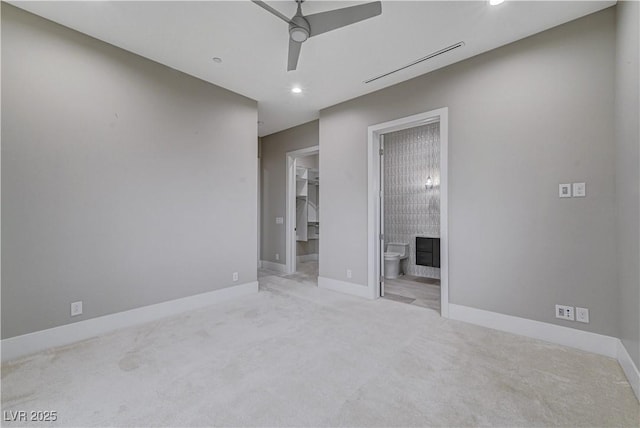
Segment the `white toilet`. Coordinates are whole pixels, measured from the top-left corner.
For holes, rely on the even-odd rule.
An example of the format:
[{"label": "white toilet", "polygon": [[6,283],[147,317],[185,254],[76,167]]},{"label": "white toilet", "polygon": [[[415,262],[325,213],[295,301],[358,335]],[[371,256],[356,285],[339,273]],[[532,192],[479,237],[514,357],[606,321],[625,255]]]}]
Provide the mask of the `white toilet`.
[{"label": "white toilet", "polygon": [[402,274],[401,261],[408,258],[409,252],[409,243],[388,243],[386,250],[384,253],[384,276],[388,279],[396,279]]}]

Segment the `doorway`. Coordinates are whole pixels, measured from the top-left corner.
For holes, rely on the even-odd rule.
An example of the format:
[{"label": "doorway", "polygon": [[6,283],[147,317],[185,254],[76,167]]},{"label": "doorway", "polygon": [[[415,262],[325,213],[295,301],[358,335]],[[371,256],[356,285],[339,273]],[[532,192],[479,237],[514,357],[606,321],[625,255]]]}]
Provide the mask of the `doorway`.
[{"label": "doorway", "polygon": [[[433,187],[437,186],[439,201],[439,224],[436,231],[424,231],[416,230],[416,234],[394,244],[411,244],[407,256],[412,256],[414,261],[421,261],[429,259],[432,265],[435,245],[439,251],[437,256],[440,267],[439,271],[440,291],[440,312],[443,317],[448,317],[448,197],[447,163],[448,155],[448,108],[435,110],[392,121],[370,126],[368,130],[368,174],[368,213],[369,223],[368,232],[369,290],[373,298],[380,298],[385,292],[385,261],[384,186],[384,146],[385,134],[436,124],[439,142],[439,177],[424,177],[424,192],[433,194]],[[438,245],[432,241],[418,241],[417,237],[424,238],[438,238]],[[417,245],[425,252],[419,254]],[[427,284],[433,286],[437,284]]]},{"label": "doorway", "polygon": [[301,272],[308,276],[317,276],[319,256],[320,220],[319,202],[320,198],[319,145],[308,148],[287,152],[286,199],[286,232],[285,259],[286,273],[290,274]]},{"label": "doorway", "polygon": [[439,121],[384,134],[381,139],[381,227],[382,233],[381,246],[384,250],[382,269],[381,297],[434,310],[440,313],[440,196],[440,160]]}]

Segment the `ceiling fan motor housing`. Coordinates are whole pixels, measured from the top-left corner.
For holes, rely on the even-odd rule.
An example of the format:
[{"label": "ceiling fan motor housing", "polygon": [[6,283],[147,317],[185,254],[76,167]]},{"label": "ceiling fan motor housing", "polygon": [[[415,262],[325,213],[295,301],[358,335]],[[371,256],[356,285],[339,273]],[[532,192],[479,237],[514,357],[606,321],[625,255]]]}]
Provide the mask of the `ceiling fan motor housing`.
[{"label": "ceiling fan motor housing", "polygon": [[290,38],[294,41],[300,43],[306,41],[309,37],[310,32],[310,28],[309,24],[303,16],[297,15],[292,18],[290,22],[289,29]]}]

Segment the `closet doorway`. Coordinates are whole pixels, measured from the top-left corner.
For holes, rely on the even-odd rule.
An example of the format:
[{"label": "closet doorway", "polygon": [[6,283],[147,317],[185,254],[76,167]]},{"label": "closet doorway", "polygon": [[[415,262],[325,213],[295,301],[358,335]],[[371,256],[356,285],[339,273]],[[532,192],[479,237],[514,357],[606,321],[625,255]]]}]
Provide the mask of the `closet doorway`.
[{"label": "closet doorway", "polygon": [[285,257],[287,273],[303,272],[307,275],[317,276],[319,257],[320,214],[319,207],[320,197],[319,146],[314,146],[287,153],[286,200],[286,240]]}]

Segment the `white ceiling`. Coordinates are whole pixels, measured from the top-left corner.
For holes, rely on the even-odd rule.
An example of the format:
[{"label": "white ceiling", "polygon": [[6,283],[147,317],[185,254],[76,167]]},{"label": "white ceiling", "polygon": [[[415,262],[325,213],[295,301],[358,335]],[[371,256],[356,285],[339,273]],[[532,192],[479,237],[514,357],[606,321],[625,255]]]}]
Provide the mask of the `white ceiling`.
[{"label": "white ceiling", "polygon": [[[249,1],[134,1],[9,2],[16,6],[104,41],[258,101],[259,135],[264,136],[318,118],[319,110],[434,70],[613,5],[616,1],[507,1],[497,7],[483,1],[383,1],[381,16],[312,38],[304,43],[297,71],[286,72],[288,33],[287,24]],[[392,70],[461,40],[466,46],[369,84],[362,83],[366,79]],[[303,13],[309,14],[357,4],[363,2],[310,0],[303,4]],[[287,16],[295,15],[295,1],[266,1]],[[300,84],[303,94],[291,94],[290,87]],[[212,57],[222,57],[223,63],[214,63]]]}]

